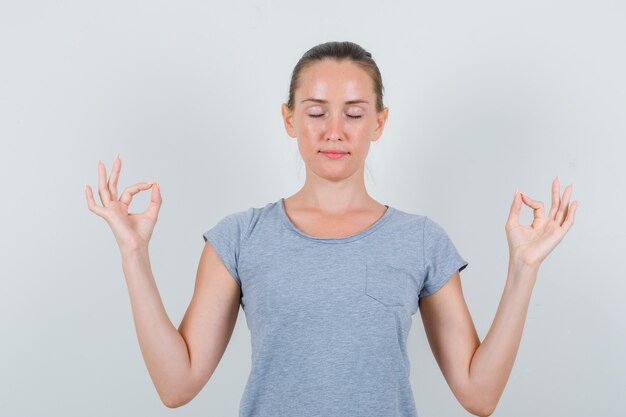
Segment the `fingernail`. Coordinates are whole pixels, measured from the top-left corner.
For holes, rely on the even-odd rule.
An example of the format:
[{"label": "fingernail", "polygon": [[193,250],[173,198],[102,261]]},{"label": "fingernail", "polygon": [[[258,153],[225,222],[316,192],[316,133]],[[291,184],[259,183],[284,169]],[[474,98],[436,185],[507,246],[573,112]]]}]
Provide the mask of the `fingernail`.
[{"label": "fingernail", "polygon": [[157,186],[160,190],[160,185],[158,181],[156,181]]}]

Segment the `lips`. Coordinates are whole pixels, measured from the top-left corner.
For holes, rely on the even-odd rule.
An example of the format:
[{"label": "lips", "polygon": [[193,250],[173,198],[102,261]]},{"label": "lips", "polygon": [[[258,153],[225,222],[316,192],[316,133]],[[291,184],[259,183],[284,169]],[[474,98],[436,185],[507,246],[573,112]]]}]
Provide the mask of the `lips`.
[{"label": "lips", "polygon": [[333,160],[341,158],[346,155],[348,154],[348,152],[337,150],[325,150],[319,152],[323,154],[323,155],[330,159],[334,159]]}]

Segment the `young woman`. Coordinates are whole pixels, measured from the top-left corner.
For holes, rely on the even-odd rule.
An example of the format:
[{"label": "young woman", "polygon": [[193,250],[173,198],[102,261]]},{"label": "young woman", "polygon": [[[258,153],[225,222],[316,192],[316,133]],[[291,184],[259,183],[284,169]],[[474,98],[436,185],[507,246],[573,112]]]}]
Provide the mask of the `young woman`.
[{"label": "young woman", "polygon": [[[241,304],[252,339],[252,367],[240,405],[240,417],[306,416],[413,417],[417,414],[409,379],[409,361],[406,344],[412,317],[419,308],[432,352],[450,388],[462,406],[472,414],[486,416],[493,413],[509,377],[520,342],[530,297],[541,263],[573,225],[577,202],[569,203],[572,186],[566,187],[561,198],[558,176],[552,183],[552,206],[546,217],[542,201],[533,200],[516,190],[505,227],[510,257],[505,288],[492,326],[481,343],[461,291],[460,273],[467,265],[442,227],[425,215],[412,214],[378,202],[367,193],[364,181],[364,165],[371,142],[380,139],[387,117],[380,73],[370,54],[355,43],[331,42],[316,46],[304,54],[293,71],[288,102],[281,107],[286,131],[297,143],[306,167],[306,181],[297,193],[268,204],[229,214],[203,235],[206,244],[201,255],[193,298],[178,330],[165,312],[151,270],[147,248],[162,201],[158,183],[138,183],[125,189],[119,198],[116,191],[122,162],[117,156],[108,181],[104,164],[98,162],[100,206],[95,203],[90,186],[85,187],[89,209],[107,221],[119,245],[141,351],[157,391],[167,407],[179,407],[194,398],[213,374],[228,344]],[[142,214],[127,213],[134,194],[152,188],[150,207]],[[535,211],[532,226],[519,224],[522,202]]]}]

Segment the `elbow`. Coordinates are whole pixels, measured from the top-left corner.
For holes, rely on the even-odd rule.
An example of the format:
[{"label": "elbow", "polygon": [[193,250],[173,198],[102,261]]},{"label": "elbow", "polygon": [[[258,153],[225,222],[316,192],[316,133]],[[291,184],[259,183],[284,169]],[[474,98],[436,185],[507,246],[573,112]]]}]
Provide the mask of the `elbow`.
[{"label": "elbow", "polygon": [[469,397],[465,397],[461,403],[464,409],[473,415],[481,417],[487,417],[491,416],[494,412],[496,408],[498,401],[488,397],[490,396],[480,395],[474,393]]},{"label": "elbow", "polygon": [[193,400],[199,392],[202,387],[198,384],[190,377],[186,377],[181,381],[164,386],[157,386],[157,392],[161,401],[166,407],[171,409],[178,408],[185,405]]},{"label": "elbow", "polygon": [[166,400],[162,400],[163,404],[168,408],[172,409],[176,408],[180,406],[178,403]]},{"label": "elbow", "polygon": [[180,407],[188,403],[191,400],[185,400],[178,398],[160,396],[161,400],[164,405],[168,408],[172,409]]},{"label": "elbow", "polygon": [[464,409],[473,415],[481,417],[490,417],[495,411],[499,402],[501,393],[499,394],[488,388],[483,386],[479,386],[475,385],[466,386],[467,389],[463,390],[461,394],[457,397]]},{"label": "elbow", "polygon": [[160,396],[160,398],[163,404],[168,408],[172,409],[180,407],[183,403],[184,402],[178,400],[178,399],[172,397]]},{"label": "elbow", "polygon": [[171,393],[167,394],[168,393],[159,393],[159,396],[163,404],[168,408],[172,409],[180,407],[190,402],[193,398],[193,396],[190,397],[181,395],[180,393],[176,395]]},{"label": "elbow", "polygon": [[494,412],[496,407],[496,404],[483,403],[485,404],[475,404],[471,406],[466,406],[464,407],[467,411],[473,415],[480,417],[487,417],[491,416]]}]

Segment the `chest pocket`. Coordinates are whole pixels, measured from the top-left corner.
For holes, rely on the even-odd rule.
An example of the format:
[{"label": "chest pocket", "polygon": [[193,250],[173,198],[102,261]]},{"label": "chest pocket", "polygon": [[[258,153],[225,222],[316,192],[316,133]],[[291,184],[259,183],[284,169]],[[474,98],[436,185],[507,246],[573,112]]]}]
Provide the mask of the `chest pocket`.
[{"label": "chest pocket", "polygon": [[365,293],[385,306],[401,306],[406,305],[409,275],[406,273],[392,266],[378,263],[366,263]]}]

